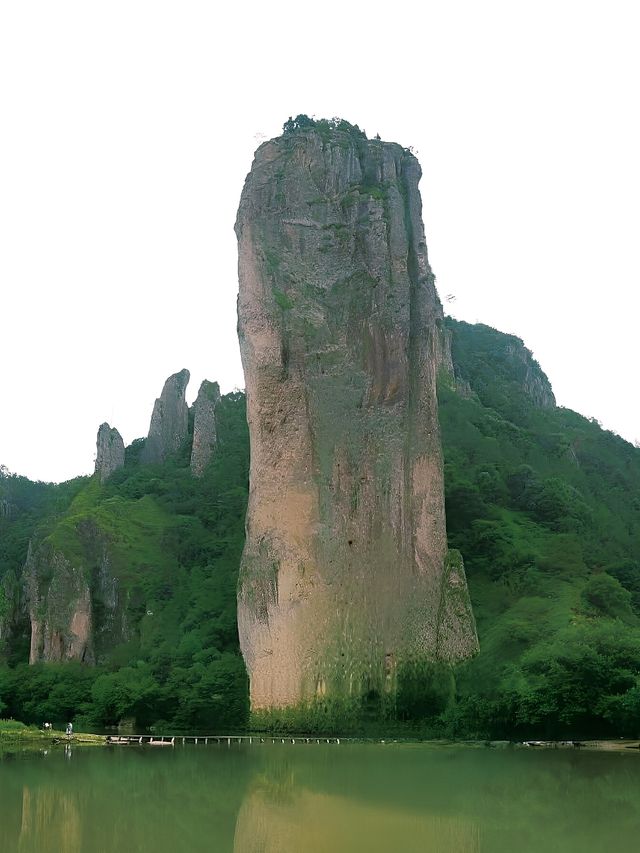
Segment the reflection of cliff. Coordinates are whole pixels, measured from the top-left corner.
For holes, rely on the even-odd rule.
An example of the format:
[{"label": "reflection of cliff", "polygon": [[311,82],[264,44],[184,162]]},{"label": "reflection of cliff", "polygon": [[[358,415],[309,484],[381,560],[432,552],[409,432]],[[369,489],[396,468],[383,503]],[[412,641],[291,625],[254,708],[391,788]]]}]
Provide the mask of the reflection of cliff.
[{"label": "reflection of cliff", "polygon": [[234,841],[234,853],[288,853],[293,850],[308,853],[349,853],[360,850],[370,853],[386,853],[399,849],[407,853],[423,853],[427,851],[455,851],[459,853],[477,853],[480,849],[480,832],[477,824],[467,818],[433,814],[408,812],[399,807],[368,804],[345,797],[316,792],[291,784],[287,793],[280,785],[266,784],[262,779],[247,794],[238,815]]},{"label": "reflection of cliff", "polygon": [[82,853],[82,837],[79,805],[76,797],[52,787],[40,788],[33,790],[24,785],[22,803],[22,819],[18,850],[22,853]]}]

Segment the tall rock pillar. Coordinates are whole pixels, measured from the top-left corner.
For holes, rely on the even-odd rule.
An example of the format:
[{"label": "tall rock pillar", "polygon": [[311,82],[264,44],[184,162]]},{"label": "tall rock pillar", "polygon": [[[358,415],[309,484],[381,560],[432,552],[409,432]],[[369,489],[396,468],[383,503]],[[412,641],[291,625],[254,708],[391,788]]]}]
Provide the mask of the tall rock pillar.
[{"label": "tall rock pillar", "polygon": [[220,402],[220,392],[218,383],[205,380],[201,384],[193,407],[194,419],[192,448],[190,465],[192,473],[197,477],[202,477],[206,468],[213,459],[217,443],[216,410]]},{"label": "tall rock pillar", "polygon": [[160,397],[156,399],[152,414],[149,431],[142,454],[142,462],[147,463],[163,463],[167,457],[177,452],[187,439],[188,431],[188,408],[185,398],[186,389],[191,375],[186,368],[170,376],[165,382]]},{"label": "tall rock pillar", "polygon": [[111,474],[123,467],[125,459],[125,449],[123,440],[117,429],[111,427],[107,422],[100,425],[97,436],[97,444],[95,468],[95,473],[99,475],[101,483],[109,478]]},{"label": "tall rock pillar", "polygon": [[239,334],[246,384],[251,447],[250,491],[246,542],[239,579],[238,614],[240,641],[250,678],[252,709],[305,705],[316,697],[345,699],[394,693],[402,668],[421,661],[460,660],[476,651],[477,639],[461,560],[448,556],[444,515],[443,470],[436,395],[437,371],[449,362],[441,308],[427,256],[418,186],[421,173],[417,158],[398,145],[369,139],[348,124],[318,123],[315,127],[295,129],[259,147],[243,190],[236,225],[239,247]]}]

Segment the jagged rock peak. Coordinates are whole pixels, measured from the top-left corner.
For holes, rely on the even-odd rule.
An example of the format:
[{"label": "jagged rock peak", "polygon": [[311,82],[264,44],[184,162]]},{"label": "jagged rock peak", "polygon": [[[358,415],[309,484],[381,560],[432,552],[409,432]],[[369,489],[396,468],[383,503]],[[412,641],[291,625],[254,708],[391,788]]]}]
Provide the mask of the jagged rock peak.
[{"label": "jagged rock peak", "polygon": [[186,368],[179,372],[170,376],[165,383],[160,397],[156,399],[151,419],[149,431],[142,454],[142,461],[146,463],[161,463],[170,455],[177,452],[183,446],[188,434],[188,408],[185,398],[186,389],[191,375]]},{"label": "jagged rock peak", "polygon": [[418,184],[422,172],[416,158],[400,145],[369,139],[347,122],[301,122],[299,118],[286,125],[284,135],[259,147],[241,197],[236,226],[239,245],[239,334],[246,384],[251,457],[247,536],[240,570],[238,612],[240,642],[249,674],[253,709],[302,705],[318,697],[345,699],[394,693],[408,666],[433,659],[458,660],[476,652],[477,638],[461,559],[448,556],[444,512],[443,471],[436,396],[436,375],[451,365],[440,303],[428,261]]},{"label": "jagged rock peak", "polygon": [[97,444],[95,468],[95,473],[99,475],[102,483],[113,473],[124,465],[125,457],[125,449],[123,440],[117,429],[111,427],[107,422],[100,425],[97,436]]},{"label": "jagged rock peak", "polygon": [[205,380],[201,383],[197,397],[193,405],[194,422],[193,429],[193,440],[190,466],[194,476],[201,477],[208,465],[212,460],[217,443],[216,409],[220,400],[220,392],[218,383]]}]

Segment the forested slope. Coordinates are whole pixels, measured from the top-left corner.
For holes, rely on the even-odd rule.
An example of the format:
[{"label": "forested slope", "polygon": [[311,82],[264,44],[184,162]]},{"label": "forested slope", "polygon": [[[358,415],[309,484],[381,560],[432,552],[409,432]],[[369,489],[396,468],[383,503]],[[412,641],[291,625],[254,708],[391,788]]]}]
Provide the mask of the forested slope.
[{"label": "forested slope", "polygon": [[[440,418],[444,448],[447,521],[450,544],[463,553],[480,639],[480,654],[443,681],[398,699],[398,722],[419,733],[499,737],[638,735],[640,728],[640,451],[594,422],[555,405],[549,382],[517,337],[448,319],[456,377],[442,376],[439,389]],[[187,451],[158,466],[140,464],[141,439],[127,448],[125,466],[101,486],[98,478],[79,478],[56,487],[3,473],[0,482],[0,640],[0,713],[30,722],[48,718],[106,725],[134,716],[138,725],[217,729],[243,727],[248,719],[247,681],[238,646],[236,622],[236,582],[244,535],[249,456],[244,394],[223,396],[219,411],[219,445],[215,460],[202,478],[192,477]],[[90,524],[110,541],[114,573],[126,594],[126,642],[106,633],[96,640],[96,666],[72,663],[27,665],[29,623],[24,608],[21,573],[30,539],[51,544],[83,560],[78,533]],[[95,625],[106,624],[100,613],[94,612]],[[100,580],[85,562],[93,585]]]},{"label": "forested slope", "polygon": [[[248,474],[248,441],[243,393],[225,395],[218,406],[219,453],[202,478],[191,475],[188,449],[160,465],[140,464],[143,439],[128,447],[125,465],[102,486],[97,475],[85,482],[65,511],[42,519],[35,536],[45,546],[57,549],[85,570],[91,586],[95,629],[96,667],[74,662],[27,665],[28,643],[22,635],[29,628],[24,614],[5,644],[5,654],[15,666],[0,671],[0,699],[5,713],[29,721],[74,718],[96,725],[113,724],[129,716],[142,726],[157,722],[184,728],[244,726],[247,716],[247,682],[237,640],[235,594],[238,565],[243,544]],[[118,632],[100,610],[104,608],[99,575],[92,562],[92,543],[107,542],[110,566],[121,592],[123,629]],[[22,559],[24,563],[27,540],[35,532],[23,520]]]},{"label": "forested slope", "polygon": [[551,404],[547,379],[517,339],[489,328],[448,320],[460,395],[446,380],[440,384],[440,416],[444,443],[447,521],[450,540],[464,555],[480,640],[481,654],[457,673],[458,704],[445,716],[457,733],[542,735],[624,733],[637,735],[640,721],[640,451],[591,420]]}]

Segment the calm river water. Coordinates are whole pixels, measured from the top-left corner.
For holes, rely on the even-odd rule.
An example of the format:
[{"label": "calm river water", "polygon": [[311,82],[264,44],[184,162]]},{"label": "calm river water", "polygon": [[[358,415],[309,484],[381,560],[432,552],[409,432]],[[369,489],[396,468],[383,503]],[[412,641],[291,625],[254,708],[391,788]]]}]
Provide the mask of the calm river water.
[{"label": "calm river water", "polygon": [[555,853],[585,853],[607,851],[622,853],[640,850],[640,754],[475,749],[404,744],[270,744],[218,745],[167,748],[114,747],[74,749],[0,757],[0,852],[5,853],[148,853],[207,851],[211,853],[433,853]]}]

